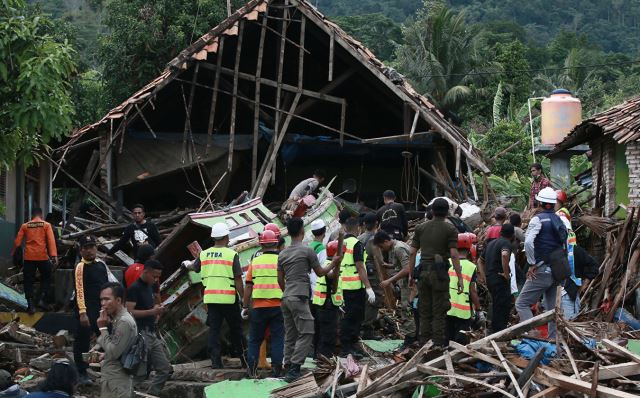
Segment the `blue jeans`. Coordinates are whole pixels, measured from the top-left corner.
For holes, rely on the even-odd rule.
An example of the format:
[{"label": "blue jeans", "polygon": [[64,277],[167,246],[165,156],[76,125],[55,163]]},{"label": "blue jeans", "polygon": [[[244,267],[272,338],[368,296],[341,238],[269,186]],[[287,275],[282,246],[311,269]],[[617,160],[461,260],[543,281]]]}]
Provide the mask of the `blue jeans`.
[{"label": "blue jeans", "polygon": [[282,365],[283,361],[284,341],[284,322],[282,312],[280,307],[268,307],[264,308],[256,308],[251,311],[250,318],[248,353],[248,364],[250,369],[256,369],[258,364],[260,347],[264,339],[265,333],[268,326],[270,333],[271,361],[272,365]]},{"label": "blue jeans", "polygon": [[568,320],[572,320],[580,311],[580,298],[577,296],[575,300],[572,300],[569,295],[565,293],[562,297],[561,305],[562,307],[564,317]]}]

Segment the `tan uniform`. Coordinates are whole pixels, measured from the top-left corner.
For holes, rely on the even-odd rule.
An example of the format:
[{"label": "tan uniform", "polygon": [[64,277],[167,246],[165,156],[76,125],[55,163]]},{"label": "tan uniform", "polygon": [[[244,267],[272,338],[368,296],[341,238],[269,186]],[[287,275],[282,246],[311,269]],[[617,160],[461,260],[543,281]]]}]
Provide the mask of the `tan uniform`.
[{"label": "tan uniform", "polygon": [[133,343],[137,335],[137,327],[134,319],[124,306],[121,311],[113,318],[112,333],[102,330],[97,342],[103,349],[105,353],[105,357],[101,370],[101,398],[131,398],[133,395],[133,379],[124,371],[119,358],[126,352]]}]

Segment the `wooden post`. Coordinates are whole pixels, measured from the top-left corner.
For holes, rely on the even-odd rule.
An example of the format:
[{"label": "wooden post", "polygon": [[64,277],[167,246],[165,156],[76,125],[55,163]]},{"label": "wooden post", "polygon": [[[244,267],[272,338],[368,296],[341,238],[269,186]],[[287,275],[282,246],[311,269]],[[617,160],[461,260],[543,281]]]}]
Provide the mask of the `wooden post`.
[{"label": "wooden post", "polygon": [[252,152],[252,186],[256,184],[257,174],[258,149],[259,127],[259,112],[261,89],[261,84],[260,82],[262,70],[262,64],[264,49],[264,45],[268,20],[268,8],[263,17],[259,43],[256,71],[255,96],[254,117],[253,145]]},{"label": "wooden post", "polygon": [[191,83],[191,88],[190,90],[189,99],[186,111],[184,127],[183,138],[182,161],[183,165],[185,163],[187,150],[187,137],[191,132],[191,128],[190,119],[194,96],[198,73],[200,64],[196,62]]},{"label": "wooden post", "polygon": [[478,199],[478,195],[473,175],[473,172],[469,162],[468,158],[465,157],[465,159],[467,167],[467,171],[469,176],[470,184],[471,184],[474,197],[474,199],[477,203]]},{"label": "wooden post", "polygon": [[290,122],[291,121],[302,93],[298,93],[295,98],[291,106],[289,114],[287,116],[283,125],[281,133],[276,140],[269,158],[265,159],[264,175],[258,181],[259,185],[254,196],[255,197],[262,197],[266,191],[267,186],[271,176],[272,167],[275,162],[280,147],[282,143]]},{"label": "wooden post", "polygon": [[[281,106],[282,82],[284,63],[284,56],[286,45],[286,33],[288,25],[289,12],[287,6],[283,10],[283,18],[281,24],[281,33],[280,31],[281,39],[279,45],[279,57],[277,73],[276,99],[275,102],[276,109],[275,118],[275,127],[273,140],[277,141],[278,137],[281,133],[281,111],[280,113]],[[276,171],[276,162],[274,161],[272,165],[271,175],[275,177]],[[289,4],[289,0],[284,1],[285,6]]]},{"label": "wooden post", "polygon": [[329,55],[328,76],[328,81],[332,81],[333,79],[334,54],[335,46],[335,35],[332,29],[330,35],[329,40]]},{"label": "wooden post", "polygon": [[344,135],[346,120],[346,100],[343,100],[341,107],[340,129],[340,146],[342,147],[344,144]]},{"label": "wooden post", "polygon": [[234,72],[233,89],[231,113],[231,123],[229,141],[229,149],[227,170],[232,171],[233,157],[235,134],[236,122],[236,110],[238,90],[238,76],[241,58],[242,47],[244,26],[244,19],[240,19],[237,42]]},{"label": "wooden post", "polygon": [[420,112],[416,111],[413,120],[411,128],[409,135],[410,136],[410,140],[412,140],[414,136],[416,130]]},{"label": "wooden post", "polygon": [[210,148],[213,130],[214,126],[215,114],[219,85],[220,77],[220,72],[222,64],[222,60],[224,47],[224,37],[222,34],[219,38],[218,49],[216,56],[216,66],[213,90],[210,110],[209,117],[208,128],[207,133],[208,135],[205,153],[208,154]]}]

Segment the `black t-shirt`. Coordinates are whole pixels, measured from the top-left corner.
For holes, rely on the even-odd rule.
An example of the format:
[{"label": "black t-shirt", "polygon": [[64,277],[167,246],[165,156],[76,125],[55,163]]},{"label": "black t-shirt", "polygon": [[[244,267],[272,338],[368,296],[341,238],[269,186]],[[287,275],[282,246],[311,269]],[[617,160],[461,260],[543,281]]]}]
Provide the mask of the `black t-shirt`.
[{"label": "black t-shirt", "polygon": [[481,256],[484,261],[486,270],[486,277],[495,276],[499,273],[503,273],[502,262],[502,253],[506,252],[510,255],[512,251],[512,244],[507,238],[501,237],[491,241],[486,248]]},{"label": "black t-shirt", "polygon": [[146,242],[155,248],[161,243],[161,238],[156,225],[151,222],[147,221],[142,224],[133,223],[128,225],[123,232],[123,234],[119,241],[107,252],[111,255],[122,249],[126,244],[129,241],[133,247],[133,254],[136,255],[138,247]]},{"label": "black t-shirt", "polygon": [[408,223],[405,212],[404,206],[400,203],[393,202],[382,206],[377,212],[378,221],[380,222],[380,228],[386,232],[397,236],[398,233],[406,235],[408,231]]},{"label": "black t-shirt", "polygon": [[[154,295],[158,290],[158,284],[151,285],[146,283],[141,279],[139,277],[127,290],[126,302],[136,302],[134,309],[139,310],[148,310],[153,308],[155,304]],[[144,318],[134,317],[139,330],[155,331],[155,316],[142,317]]]}]

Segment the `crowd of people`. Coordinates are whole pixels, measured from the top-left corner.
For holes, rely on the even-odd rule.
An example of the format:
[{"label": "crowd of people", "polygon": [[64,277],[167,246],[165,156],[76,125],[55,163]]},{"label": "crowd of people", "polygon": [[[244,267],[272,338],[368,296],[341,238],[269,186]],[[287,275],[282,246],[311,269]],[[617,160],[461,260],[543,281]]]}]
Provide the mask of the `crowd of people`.
[{"label": "crowd of people", "polygon": [[[492,216],[493,224],[479,237],[460,226],[461,207],[447,198],[436,198],[428,205],[425,220],[417,225],[410,238],[404,205],[395,202],[394,191],[383,192],[384,205],[377,211],[356,216],[345,210],[339,213],[340,230],[327,239],[327,225],[319,218],[310,225],[312,240],[306,243],[303,219],[293,216],[285,223],[291,242],[287,245],[276,224],[267,224],[259,237],[259,246],[244,276],[237,251],[229,247],[229,228],[224,222],[211,226],[212,246],[202,250],[195,261],[184,261],[181,265],[200,274],[203,287],[203,302],[207,305],[208,351],[213,368],[223,368],[222,323],[228,323],[231,355],[239,358],[251,377],[257,377],[261,345],[269,340],[272,375],[292,382],[301,376],[301,368],[307,357],[351,356],[358,359],[365,355],[359,342],[361,338],[373,338],[385,291],[398,292],[398,283],[410,288],[409,298],[394,294],[393,302],[405,300],[413,312],[417,331],[405,343],[422,345],[431,342],[433,349],[445,350],[451,340],[464,344],[468,338],[465,332],[488,323],[492,333],[508,328],[514,307],[520,322],[532,318],[534,310],[555,308],[557,286],[562,286],[562,311],[568,319],[579,313],[581,288],[598,273],[598,265],[576,242],[565,192],[556,191],[534,176],[532,204],[537,210],[524,231],[520,215],[498,206]],[[78,324],[74,342],[74,363],[74,373],[66,377],[81,385],[92,383],[87,374],[91,335],[97,336],[98,358],[103,359],[101,387],[103,397],[130,397],[135,385],[155,370],[147,392],[157,396],[173,372],[155,323],[165,310],[160,301],[158,285],[164,266],[154,258],[154,249],[160,242],[156,227],[145,219],[143,205],[134,206],[134,221],[111,252],[130,241],[136,260],[126,271],[123,285],[113,275],[106,264],[98,258],[96,237],[85,235],[79,241],[81,261],[75,266],[75,312]],[[25,290],[30,306],[42,296],[33,294],[32,277],[26,277],[28,260],[30,276],[39,268],[44,282],[48,274],[42,267],[56,251],[49,243],[49,229],[36,208],[33,219],[21,230],[20,240],[35,236],[38,244],[25,258]],[[131,372],[122,360],[133,347],[137,349],[142,338],[149,356],[144,372]],[[296,188],[296,198],[315,190],[317,177]],[[476,287],[480,282],[488,288],[491,304],[483,306]],[[243,338],[243,319],[249,322],[248,339]],[[555,336],[555,324],[548,324],[548,337]],[[527,261],[519,265],[516,259],[523,250]],[[538,165],[532,165],[532,174],[539,173]]]}]

